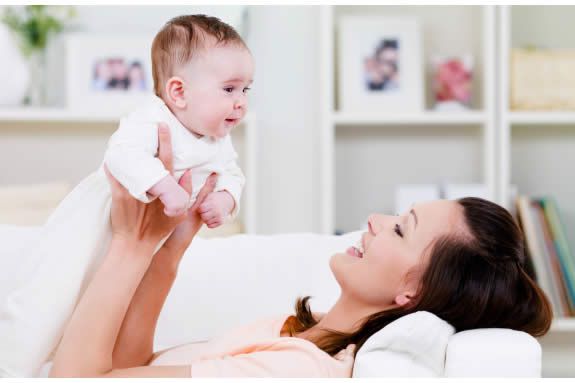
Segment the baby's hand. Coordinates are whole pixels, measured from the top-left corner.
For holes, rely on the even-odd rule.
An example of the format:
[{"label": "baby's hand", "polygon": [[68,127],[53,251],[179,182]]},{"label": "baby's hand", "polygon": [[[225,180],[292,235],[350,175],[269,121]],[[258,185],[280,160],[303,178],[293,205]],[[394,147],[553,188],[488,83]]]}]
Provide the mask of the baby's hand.
[{"label": "baby's hand", "polygon": [[221,225],[224,221],[225,217],[227,217],[235,207],[235,201],[229,192],[225,191],[211,192],[197,210],[198,211],[204,223],[210,228],[215,228]]},{"label": "baby's hand", "polygon": [[190,196],[183,187],[180,186],[170,174],[157,183],[147,191],[151,194],[158,197],[164,205],[164,213],[170,217],[178,216],[184,213],[189,206]]},{"label": "baby's hand", "polygon": [[164,212],[167,216],[172,217],[178,216],[184,213],[187,209],[189,204],[190,196],[182,187],[178,187],[168,191],[160,195],[159,198],[164,205]]}]

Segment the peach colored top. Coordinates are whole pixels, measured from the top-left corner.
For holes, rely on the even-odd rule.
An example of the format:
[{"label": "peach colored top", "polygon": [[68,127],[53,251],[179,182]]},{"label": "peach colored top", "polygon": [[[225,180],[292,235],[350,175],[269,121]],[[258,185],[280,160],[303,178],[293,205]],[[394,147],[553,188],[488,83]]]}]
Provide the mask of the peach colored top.
[{"label": "peach colored top", "polygon": [[172,365],[191,364],[191,377],[334,377],[347,378],[351,377],[351,366],[334,358],[319,348],[313,343],[307,340],[295,337],[284,337],[280,336],[283,327],[289,315],[263,320],[237,328],[222,336],[217,337],[203,344],[194,343],[176,347],[163,352],[149,364],[154,365]]}]

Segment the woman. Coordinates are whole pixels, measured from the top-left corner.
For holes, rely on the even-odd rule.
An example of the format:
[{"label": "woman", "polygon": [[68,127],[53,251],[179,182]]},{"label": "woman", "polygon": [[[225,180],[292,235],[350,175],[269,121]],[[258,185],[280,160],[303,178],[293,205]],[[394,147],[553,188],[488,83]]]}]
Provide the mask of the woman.
[{"label": "woman", "polygon": [[[209,178],[195,204],[185,216],[169,218],[163,214],[161,203],[155,201],[147,205],[135,200],[108,172],[113,198],[111,218],[114,233],[109,252],[84,293],[66,329],[53,361],[51,376],[135,377],[256,376],[323,376],[350,377],[355,353],[370,336],[394,320],[413,312],[425,310],[433,313],[453,325],[457,331],[486,327],[505,327],[540,336],[548,331],[551,320],[550,306],[545,296],[524,271],[525,257],[521,232],[508,212],[495,204],[476,198],[466,198],[456,201],[439,201],[417,204],[404,216],[371,215],[368,220],[368,231],[362,235],[361,244],[331,258],[330,266],[341,289],[340,298],[326,314],[311,313],[307,298],[297,301],[296,315],[241,328],[197,351],[182,347],[167,351],[154,362],[152,342],[159,313],[176,275],[179,261],[201,225],[197,207],[215,185],[214,174]],[[169,130],[159,127],[159,157],[168,169],[172,169]],[[179,182],[190,193],[190,174],[186,172]],[[170,236],[154,256],[154,248],[171,232]],[[171,353],[173,358],[164,358],[163,366],[156,362]]]}]

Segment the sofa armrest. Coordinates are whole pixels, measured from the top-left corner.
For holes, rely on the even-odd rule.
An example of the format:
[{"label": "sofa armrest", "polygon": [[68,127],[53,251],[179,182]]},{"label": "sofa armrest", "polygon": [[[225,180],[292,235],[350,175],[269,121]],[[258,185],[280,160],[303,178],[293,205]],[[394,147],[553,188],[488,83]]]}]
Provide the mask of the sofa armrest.
[{"label": "sofa armrest", "polygon": [[524,332],[497,328],[493,329],[480,329],[464,331],[457,333],[450,338],[446,352],[445,375],[451,377],[541,377],[541,346],[535,338]]}]

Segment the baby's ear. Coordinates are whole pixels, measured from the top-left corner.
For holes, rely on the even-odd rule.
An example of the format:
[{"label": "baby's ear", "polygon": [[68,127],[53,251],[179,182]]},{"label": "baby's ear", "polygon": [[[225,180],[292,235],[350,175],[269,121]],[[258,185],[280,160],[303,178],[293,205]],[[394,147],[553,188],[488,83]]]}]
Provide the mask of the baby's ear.
[{"label": "baby's ear", "polygon": [[167,80],[165,89],[167,101],[172,105],[178,108],[185,108],[187,104],[184,94],[184,80],[178,76],[174,76]]}]

